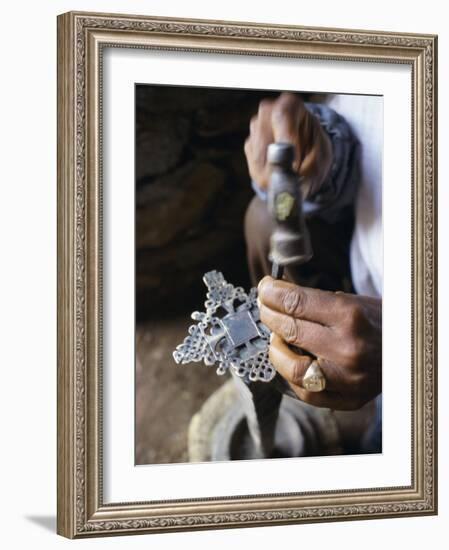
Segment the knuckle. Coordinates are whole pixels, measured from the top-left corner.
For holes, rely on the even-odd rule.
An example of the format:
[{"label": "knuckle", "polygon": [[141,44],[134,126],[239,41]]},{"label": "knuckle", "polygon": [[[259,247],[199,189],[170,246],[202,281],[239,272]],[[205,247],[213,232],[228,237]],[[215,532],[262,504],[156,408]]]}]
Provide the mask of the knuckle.
[{"label": "knuckle", "polygon": [[298,106],[303,104],[301,97],[297,94],[290,92],[286,91],[281,94],[276,102],[276,104],[288,106]]},{"label": "knuckle", "polygon": [[336,319],[336,325],[342,328],[346,329],[348,323],[348,319],[350,315],[350,306],[346,297],[342,292],[334,293],[327,293],[331,307],[332,313]]},{"label": "knuckle", "polygon": [[340,311],[344,311],[342,312],[347,313],[349,312],[349,308],[347,299],[344,293],[340,291],[339,292],[333,295],[334,305],[335,310]]},{"label": "knuckle", "polygon": [[287,315],[293,316],[300,315],[302,307],[302,303],[304,299],[299,291],[295,288],[291,288],[286,291],[283,296],[283,307]]},{"label": "knuckle", "polygon": [[364,356],[366,351],[366,344],[364,340],[360,338],[354,337],[347,341],[345,348],[346,348],[346,354],[348,365],[353,368],[357,368],[359,365],[361,360]]},{"label": "knuckle", "polygon": [[347,321],[347,325],[350,332],[354,334],[358,334],[364,325],[365,317],[363,309],[358,303],[353,303],[348,306],[346,315]]},{"label": "knuckle", "polygon": [[297,95],[291,92],[283,92],[276,101],[273,107],[273,114],[279,113],[284,114],[301,108],[303,104],[301,98]]},{"label": "knuckle", "polygon": [[263,115],[267,115],[272,109],[272,101],[267,99],[264,99],[260,101],[258,109],[258,113],[263,116]]},{"label": "knuckle", "polygon": [[282,323],[281,329],[283,338],[287,343],[292,344],[299,342],[299,327],[293,318],[289,317],[285,317]]}]

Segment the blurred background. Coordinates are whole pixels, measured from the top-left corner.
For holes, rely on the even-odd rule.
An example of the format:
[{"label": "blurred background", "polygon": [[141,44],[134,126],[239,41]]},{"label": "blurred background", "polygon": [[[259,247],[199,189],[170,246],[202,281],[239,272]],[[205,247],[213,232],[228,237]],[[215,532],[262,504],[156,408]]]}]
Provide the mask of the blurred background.
[{"label": "blurred background", "polygon": [[277,96],[276,92],[200,88],[136,85],[136,325],[136,464],[187,462],[187,431],[190,420],[204,402],[228,377],[217,377],[214,368],[202,364],[176,365],[172,357],[173,349],[182,342],[191,323],[190,315],[193,310],[203,310],[206,288],[202,281],[203,274],[212,269],[221,270],[228,281],[249,290],[250,284],[247,269],[242,217],[253,194],[243,150],[244,141],[248,135],[250,119],[257,111],[259,101],[264,97]]}]

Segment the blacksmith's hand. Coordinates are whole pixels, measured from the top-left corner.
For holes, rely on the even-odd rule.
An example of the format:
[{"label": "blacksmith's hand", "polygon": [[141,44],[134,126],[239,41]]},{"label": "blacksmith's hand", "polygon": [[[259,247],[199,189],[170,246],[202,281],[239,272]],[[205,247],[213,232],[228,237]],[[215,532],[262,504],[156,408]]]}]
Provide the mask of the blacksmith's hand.
[{"label": "blacksmith's hand", "polygon": [[[351,410],[358,409],[381,392],[382,376],[382,303],[380,299],[340,292],[336,293],[303,287],[281,280],[275,280],[268,276],[261,280],[258,288],[261,320],[273,333],[270,348],[270,360],[275,368],[287,381],[300,400],[313,405],[339,410]],[[325,390],[316,392],[306,391],[303,387],[303,377],[314,358],[318,358],[318,362],[326,381]]]},{"label": "blacksmith's hand", "polygon": [[257,115],[253,116],[250,122],[250,132],[244,146],[245,153],[251,178],[256,182],[261,189],[266,190],[268,185],[270,174],[266,156],[268,145],[273,142],[288,142],[293,144],[295,148],[295,161],[293,165],[294,170],[303,178],[303,186],[302,191],[305,198],[311,193],[315,193],[324,181],[330,169],[332,162],[332,146],[329,138],[316,117],[308,111],[299,95],[284,91],[276,100],[265,99],[260,102]]}]

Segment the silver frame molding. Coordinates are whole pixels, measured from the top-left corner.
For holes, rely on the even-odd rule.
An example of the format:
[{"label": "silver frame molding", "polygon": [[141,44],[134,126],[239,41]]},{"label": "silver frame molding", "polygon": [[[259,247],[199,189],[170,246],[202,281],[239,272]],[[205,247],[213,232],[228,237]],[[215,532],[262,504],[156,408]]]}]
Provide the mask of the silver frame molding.
[{"label": "silver frame molding", "polygon": [[[58,16],[58,510],[57,529],[59,534],[72,538],[121,534],[224,528],[433,514],[437,514],[437,443],[436,439],[437,297],[437,193],[436,188],[437,36],[428,35],[281,26],[246,23],[71,12]],[[412,267],[412,419],[412,484],[406,487],[231,497],[151,502],[131,503],[104,504],[102,494],[102,183],[101,130],[102,51],[104,47],[163,49],[212,53],[341,60],[408,64],[412,70]]]}]

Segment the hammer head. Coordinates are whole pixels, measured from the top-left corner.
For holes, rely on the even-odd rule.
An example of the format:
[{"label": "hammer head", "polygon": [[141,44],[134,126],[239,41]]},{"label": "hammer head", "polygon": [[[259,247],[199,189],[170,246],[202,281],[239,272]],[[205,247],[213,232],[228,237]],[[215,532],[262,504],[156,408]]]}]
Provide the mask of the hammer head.
[{"label": "hammer head", "polygon": [[270,260],[274,263],[284,267],[290,265],[304,263],[310,260],[313,255],[309,232],[305,223],[302,201],[302,196],[299,177],[293,171],[292,166],[295,156],[295,151],[293,145],[289,143],[273,143],[268,146],[267,159],[271,167],[271,174],[268,195],[268,206],[274,221],[274,228],[271,238]]}]

